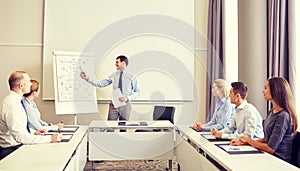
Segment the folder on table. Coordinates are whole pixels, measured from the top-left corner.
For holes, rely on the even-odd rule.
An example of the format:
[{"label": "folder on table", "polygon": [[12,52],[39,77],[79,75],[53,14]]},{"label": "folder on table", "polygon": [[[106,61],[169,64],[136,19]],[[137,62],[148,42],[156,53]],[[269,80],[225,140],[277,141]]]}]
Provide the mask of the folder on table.
[{"label": "folder on table", "polygon": [[210,133],[206,133],[208,134],[199,134],[202,136],[206,139],[211,142],[216,141],[232,141],[229,139],[225,139],[217,138],[213,135]]},{"label": "folder on table", "polygon": [[76,131],[79,127],[80,126],[64,126],[63,128],[58,131],[59,130],[52,130],[48,132],[68,132],[75,133]]},{"label": "folder on table", "polygon": [[198,130],[196,129],[192,126],[190,126],[190,128],[197,132],[210,132],[210,130]]},{"label": "folder on table", "polygon": [[238,146],[232,146],[228,144],[214,144],[223,150],[230,154],[252,154],[263,153],[263,152],[253,147],[248,145]]}]

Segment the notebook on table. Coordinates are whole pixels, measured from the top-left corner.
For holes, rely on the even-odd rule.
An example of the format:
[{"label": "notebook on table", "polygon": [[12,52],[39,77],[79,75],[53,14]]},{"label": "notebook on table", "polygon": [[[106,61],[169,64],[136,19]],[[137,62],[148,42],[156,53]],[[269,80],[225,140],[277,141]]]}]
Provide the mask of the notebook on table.
[{"label": "notebook on table", "polygon": [[232,146],[228,144],[214,144],[226,152],[230,154],[256,154],[263,153],[263,152],[253,147],[248,145],[238,146]]},{"label": "notebook on table", "polygon": [[229,139],[225,139],[217,138],[213,135],[210,133],[206,133],[208,134],[199,134],[202,136],[206,139],[211,142],[218,141],[232,141]]}]

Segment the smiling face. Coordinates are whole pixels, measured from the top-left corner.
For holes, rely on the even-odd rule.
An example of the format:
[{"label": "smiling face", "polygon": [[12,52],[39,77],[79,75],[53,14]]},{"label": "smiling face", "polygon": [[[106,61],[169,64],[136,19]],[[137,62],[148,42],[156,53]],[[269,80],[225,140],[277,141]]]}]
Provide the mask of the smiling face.
[{"label": "smiling face", "polygon": [[116,59],[116,61],[115,65],[117,70],[124,70],[125,61],[124,63],[124,61],[122,62],[121,63],[120,59]]},{"label": "smiling face", "polygon": [[269,81],[265,81],[267,82],[265,83],[263,93],[265,101],[266,100],[271,100],[272,98],[270,91]]},{"label": "smiling face", "polygon": [[240,96],[239,93],[236,93],[235,95],[234,90],[232,87],[230,90],[230,92],[229,96],[232,104],[237,104],[238,101]]}]

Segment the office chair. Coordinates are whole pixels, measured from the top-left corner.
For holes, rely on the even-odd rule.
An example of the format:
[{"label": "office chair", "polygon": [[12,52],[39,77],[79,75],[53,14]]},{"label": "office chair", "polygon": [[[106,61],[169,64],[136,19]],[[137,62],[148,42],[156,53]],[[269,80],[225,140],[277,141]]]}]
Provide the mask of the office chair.
[{"label": "office chair", "polygon": [[174,119],[175,107],[171,106],[154,106],[153,119],[154,120],[169,120],[173,125],[174,123]]},{"label": "office chair", "polygon": [[[153,116],[153,120],[169,120],[173,125],[174,123],[174,119],[175,107],[171,106],[154,106]],[[137,132],[141,132],[158,131],[162,131],[159,129],[147,130],[143,130],[139,129],[139,130],[134,131]]]},{"label": "office chair", "polygon": [[292,154],[292,164],[298,167],[299,169],[300,167],[300,132],[297,132],[295,136],[294,137],[293,141]]}]

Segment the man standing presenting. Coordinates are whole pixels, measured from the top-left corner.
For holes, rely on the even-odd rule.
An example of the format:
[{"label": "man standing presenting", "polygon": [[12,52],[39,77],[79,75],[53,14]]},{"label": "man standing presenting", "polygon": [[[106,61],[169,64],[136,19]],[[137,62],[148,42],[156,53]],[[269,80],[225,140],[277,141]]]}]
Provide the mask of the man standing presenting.
[{"label": "man standing presenting", "polygon": [[87,73],[81,72],[80,75],[81,77],[91,84],[95,86],[101,87],[105,87],[111,84],[113,84],[113,90],[120,88],[123,97],[119,97],[119,101],[124,103],[125,101],[126,105],[116,108],[114,106],[111,101],[109,105],[109,109],[108,120],[129,120],[129,118],[131,110],[131,106],[130,101],[140,95],[140,91],[138,87],[137,81],[133,76],[126,72],[126,68],[128,65],[128,58],[122,55],[116,58],[116,62],[115,64],[117,71],[113,73],[107,78],[100,81],[89,78],[86,74]]}]

